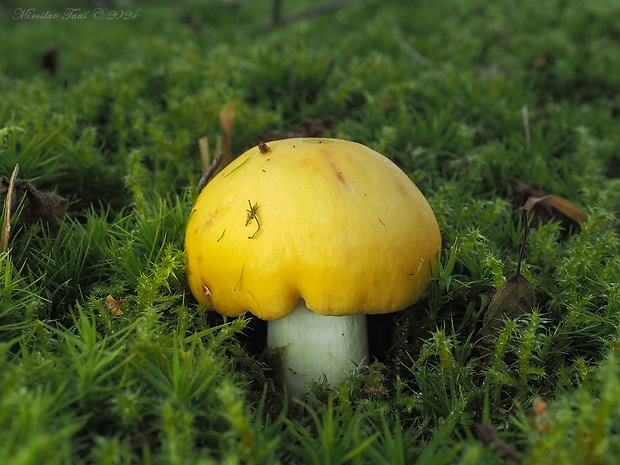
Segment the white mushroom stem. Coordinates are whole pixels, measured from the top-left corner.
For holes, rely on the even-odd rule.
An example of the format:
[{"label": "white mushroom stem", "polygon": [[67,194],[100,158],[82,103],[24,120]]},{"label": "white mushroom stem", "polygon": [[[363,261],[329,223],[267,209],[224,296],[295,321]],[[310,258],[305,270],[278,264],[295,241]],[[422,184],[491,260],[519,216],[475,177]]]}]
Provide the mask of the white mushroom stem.
[{"label": "white mushroom stem", "polygon": [[368,344],[366,315],[338,316],[326,316],[315,313],[307,308],[304,302],[301,298],[293,311],[284,318],[268,321],[268,348],[284,348],[280,373],[290,398],[300,398],[307,389],[308,382],[326,380],[331,385],[336,385],[345,380],[348,374],[368,363]]}]

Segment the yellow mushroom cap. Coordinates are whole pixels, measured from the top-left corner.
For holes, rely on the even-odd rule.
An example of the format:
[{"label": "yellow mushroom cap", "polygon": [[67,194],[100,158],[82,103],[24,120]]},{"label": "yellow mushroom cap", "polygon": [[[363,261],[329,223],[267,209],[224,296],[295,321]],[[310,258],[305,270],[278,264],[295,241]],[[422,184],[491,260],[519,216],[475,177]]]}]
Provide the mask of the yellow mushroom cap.
[{"label": "yellow mushroom cap", "polygon": [[276,141],[250,149],[225,168],[206,185],[194,205],[186,230],[185,245],[189,287],[198,301],[226,316],[238,316],[248,311],[265,320],[279,319],[287,315],[301,297],[309,309],[324,315],[350,315],[360,313],[386,313],[401,310],[419,299],[425,289],[441,245],[439,227],[430,206],[415,184],[392,162],[382,155],[358,143],[335,139],[296,138]]}]

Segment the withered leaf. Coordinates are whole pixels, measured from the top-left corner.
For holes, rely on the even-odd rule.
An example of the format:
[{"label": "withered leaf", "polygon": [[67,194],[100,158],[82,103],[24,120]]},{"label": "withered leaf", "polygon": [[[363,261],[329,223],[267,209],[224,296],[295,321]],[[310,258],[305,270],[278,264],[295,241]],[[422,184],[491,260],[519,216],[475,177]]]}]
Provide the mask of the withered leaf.
[{"label": "withered leaf", "polygon": [[[11,198],[11,211],[16,211],[21,203],[21,208],[20,221],[27,225],[30,225],[38,220],[42,220],[48,223],[52,223],[63,217],[67,208],[67,201],[63,198],[57,195],[40,191],[26,181],[18,178],[14,182]],[[0,176],[0,202],[5,203],[9,193],[10,179],[5,176]]]},{"label": "withered leaf", "polygon": [[535,293],[531,284],[522,274],[518,273],[506,281],[503,286],[499,289],[491,301],[483,318],[483,325],[479,332],[481,336],[490,334],[497,330],[503,321],[510,318],[514,318],[527,313],[536,305],[536,298]]},{"label": "withered leaf", "polygon": [[569,201],[559,196],[553,195],[547,195],[540,197],[536,197],[532,196],[528,198],[523,207],[529,212],[538,204],[548,205],[556,209],[574,221],[583,222],[587,222],[587,216],[585,212],[577,207]]},{"label": "withered leaf", "polygon": [[110,295],[108,295],[106,299],[106,305],[113,316],[119,316],[123,314],[122,310],[121,309],[122,304],[125,302],[125,299],[119,299],[117,300]]},{"label": "withered leaf", "polygon": [[517,262],[517,267],[515,275],[507,280],[497,292],[491,301],[483,317],[483,325],[478,334],[484,336],[494,333],[505,319],[514,318],[527,313],[536,305],[536,296],[533,288],[529,281],[521,274],[521,266],[523,259],[523,253],[527,239],[528,227],[528,219],[525,207],[521,212],[522,220],[524,231]]},{"label": "withered leaf", "polygon": [[535,219],[534,224],[545,224],[552,220],[555,213],[554,209],[560,212],[571,220],[579,222],[587,222],[587,216],[585,212],[566,199],[557,195],[548,194],[536,181],[528,184],[518,181],[516,187],[517,191],[515,195],[511,197],[511,202],[515,205],[521,206],[527,210],[530,215]]}]

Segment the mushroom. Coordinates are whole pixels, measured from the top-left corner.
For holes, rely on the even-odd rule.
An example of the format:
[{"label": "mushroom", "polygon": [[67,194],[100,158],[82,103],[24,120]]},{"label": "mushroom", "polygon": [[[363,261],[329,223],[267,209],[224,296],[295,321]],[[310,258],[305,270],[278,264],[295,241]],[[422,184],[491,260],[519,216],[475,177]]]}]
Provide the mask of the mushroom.
[{"label": "mushroom", "polygon": [[388,158],[358,143],[335,139],[296,138],[262,143],[237,158],[209,182],[200,194],[191,212],[185,238],[188,284],[199,303],[226,316],[237,317],[248,311],[268,322],[268,347],[284,347],[281,374],[291,396],[300,397],[309,381],[325,379],[331,384],[337,384],[357,367],[368,363],[368,343],[366,329],[366,314],[380,314],[402,310],[418,300],[427,286],[441,243],[439,228],[430,206],[415,184]]}]

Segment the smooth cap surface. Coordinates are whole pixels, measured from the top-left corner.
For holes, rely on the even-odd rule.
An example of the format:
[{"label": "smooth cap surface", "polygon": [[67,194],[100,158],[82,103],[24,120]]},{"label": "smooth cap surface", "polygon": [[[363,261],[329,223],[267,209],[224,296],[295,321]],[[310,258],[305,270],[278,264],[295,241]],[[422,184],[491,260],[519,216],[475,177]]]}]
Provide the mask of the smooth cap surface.
[{"label": "smooth cap surface", "polygon": [[227,316],[238,316],[248,311],[263,319],[278,319],[290,312],[301,297],[309,309],[323,315],[347,315],[359,313],[386,313],[403,309],[417,300],[425,289],[441,245],[439,228],[429,204],[414,183],[392,162],[382,155],[358,143],[334,139],[285,139],[250,149],[225,168],[206,185],[194,206],[187,226],[185,242],[188,281],[192,292],[198,301]]}]

